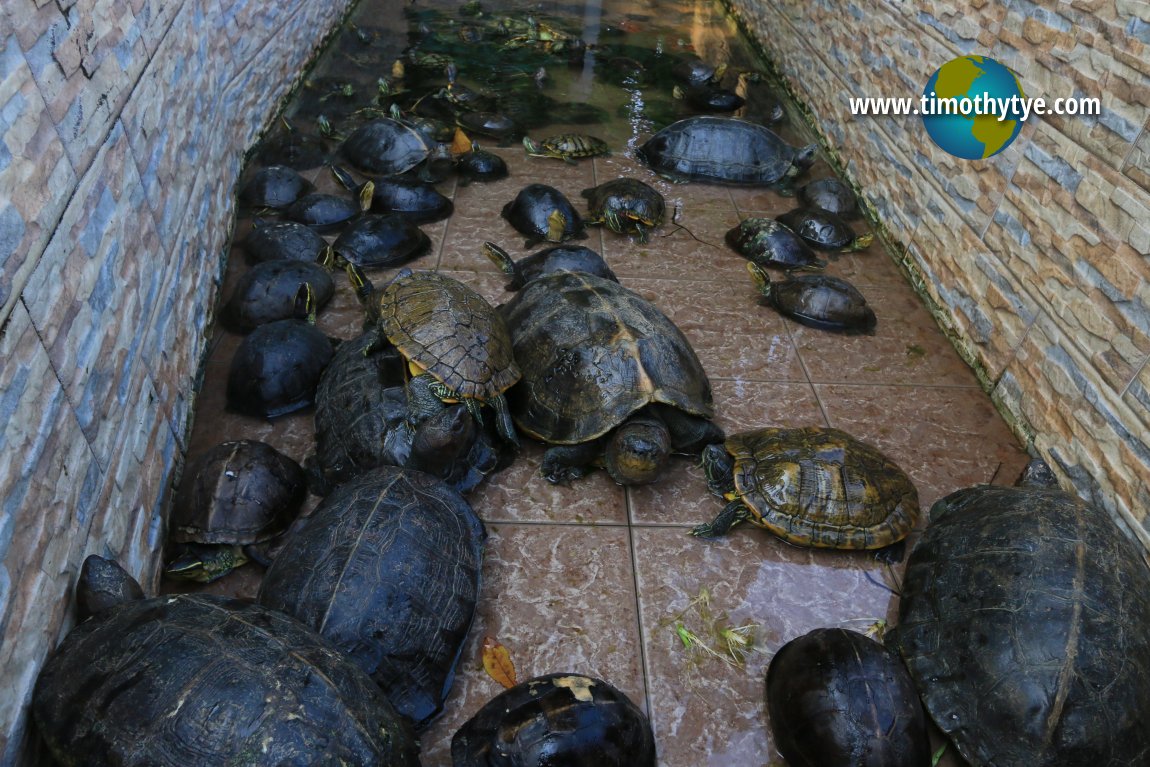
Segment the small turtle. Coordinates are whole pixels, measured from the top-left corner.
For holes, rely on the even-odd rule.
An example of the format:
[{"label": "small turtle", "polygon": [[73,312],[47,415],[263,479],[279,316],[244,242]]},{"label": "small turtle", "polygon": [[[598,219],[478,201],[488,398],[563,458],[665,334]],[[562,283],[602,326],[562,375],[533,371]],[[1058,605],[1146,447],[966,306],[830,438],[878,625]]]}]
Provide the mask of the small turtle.
[{"label": "small turtle", "polygon": [[395,178],[380,180],[375,182],[371,200],[371,211],[379,213],[395,213],[400,214],[414,224],[425,224],[440,221],[451,216],[454,210],[452,200],[442,194],[431,184],[416,180]]},{"label": "small turtle", "polygon": [[363,269],[377,269],[401,266],[427,253],[431,246],[430,237],[403,214],[392,213],[387,215],[373,214],[363,215],[346,228],[335,241],[325,256],[325,260],[333,261],[338,265],[352,264]]},{"label": "small turtle", "polygon": [[785,643],[771,659],[766,678],[766,701],[774,744],[790,767],[825,767],[829,765],[882,765],[886,767],[923,767],[929,763],[930,755],[925,716],[912,680],[897,654],[863,634],[838,628],[819,628]]},{"label": "small turtle", "polygon": [[732,90],[711,84],[705,84],[685,87],[676,85],[673,91],[673,97],[683,101],[689,107],[697,112],[715,113],[732,112],[739,109],[745,105],[745,99]]},{"label": "small turtle", "polygon": [[811,181],[798,188],[797,197],[804,206],[821,209],[845,218],[858,216],[858,201],[856,196],[849,186],[834,176]]},{"label": "small turtle", "polygon": [[867,334],[873,333],[877,322],[875,315],[860,292],[846,280],[828,275],[795,275],[786,280],[772,282],[769,277],[757,264],[751,262],[746,265],[760,293],[779,312],[805,325],[823,330]]},{"label": "small turtle", "polygon": [[380,118],[363,125],[347,137],[341,145],[341,154],[357,169],[371,176],[389,176],[398,175],[414,168],[427,158],[430,148],[419,132],[397,121],[387,118]]},{"label": "small turtle", "polygon": [[793,545],[854,550],[886,548],[906,538],[920,516],[917,492],[909,477],[892,461],[875,448],[838,429],[814,427],[797,429],[765,428],[733,435],[723,444],[711,444],[702,451],[703,466],[711,493],[729,502],[711,523],[697,525],[690,534],[703,537],[723,536],[734,525],[744,521],[763,528]]},{"label": "small turtle", "polygon": [[523,143],[528,155],[553,158],[562,160],[573,165],[577,159],[600,156],[610,154],[609,146],[601,139],[585,134],[561,134],[544,139],[537,143],[529,137],[524,137]]},{"label": "small turtle", "polygon": [[242,275],[222,309],[222,316],[230,328],[245,334],[262,324],[295,317],[297,310],[296,304],[300,284],[310,285],[317,311],[325,306],[334,294],[334,283],[328,271],[315,263],[295,260],[276,260],[257,264]]},{"label": "small turtle", "polygon": [[617,178],[581,192],[588,201],[589,212],[586,223],[596,225],[603,224],[616,233],[634,235],[640,243],[647,243],[650,230],[660,225],[665,214],[665,200],[659,192],[644,182],[631,178]]},{"label": "small turtle", "polygon": [[813,247],[824,251],[847,252],[863,250],[873,242],[873,234],[869,232],[856,237],[849,224],[836,214],[819,208],[797,208],[775,217],[778,221],[784,224]]},{"label": "small turtle", "polygon": [[501,214],[515,229],[527,236],[523,247],[530,247],[542,241],[560,242],[570,239],[581,239],[586,237],[583,221],[570,202],[559,190],[545,184],[533,183],[519,191],[514,200],[503,206]]},{"label": "small turtle", "polygon": [[597,767],[656,767],[656,752],[654,738],[650,725],[640,709],[623,693],[603,680],[574,673],[554,673],[531,679],[505,690],[487,703],[454,734],[451,745],[452,767],[549,767],[553,765],[593,765]]},{"label": "small turtle", "polygon": [[165,568],[165,575],[176,579],[210,582],[224,576],[250,559],[263,560],[252,545],[268,541],[282,533],[297,515],[307,494],[304,472],[298,463],[266,443],[252,440],[223,442],[207,451],[194,463],[177,492],[170,523],[170,540],[184,550]]},{"label": "small turtle", "polygon": [[482,148],[477,144],[473,144],[471,150],[459,156],[456,160],[456,171],[461,186],[465,186],[474,181],[486,182],[499,180],[508,177],[508,169],[505,161],[499,156]]},{"label": "small turtle", "polygon": [[454,126],[448,121],[424,114],[403,114],[398,104],[393,103],[390,108],[389,113],[392,119],[414,130],[421,135],[426,146],[430,148],[441,143],[450,142],[454,135]]},{"label": "small turtle", "polygon": [[496,139],[503,146],[508,144],[517,135],[521,134],[521,129],[511,117],[505,114],[497,112],[488,112],[474,111],[461,114],[457,119],[457,124],[462,128],[470,132]]},{"label": "small turtle", "polygon": [[516,262],[512,260],[509,254],[497,245],[488,241],[483,244],[483,251],[511,280],[506,286],[506,290],[519,290],[527,283],[542,276],[558,272],[583,272],[616,282],[617,278],[600,255],[591,249],[581,246],[553,246],[525,257]]},{"label": "small turtle", "polygon": [[253,222],[252,228],[242,245],[250,261],[254,263],[284,259],[315,262],[327,245],[323,237],[313,229],[304,224],[291,221],[266,221],[257,218]]},{"label": "small turtle", "polygon": [[240,203],[250,208],[265,208],[278,209],[287,207],[300,197],[312,191],[313,185],[293,169],[282,165],[272,165],[256,171],[240,189],[238,196]]},{"label": "small turtle", "polygon": [[826,262],[819,259],[813,250],[799,237],[782,224],[773,219],[760,217],[749,217],[726,233],[725,241],[735,251],[759,266],[789,270],[820,269],[826,267]]},{"label": "small turtle", "polygon": [[690,86],[698,86],[710,83],[717,83],[722,79],[727,69],[727,64],[711,65],[695,54],[690,54],[679,57],[671,67],[671,76],[679,83]]},{"label": "small turtle", "polygon": [[285,209],[286,216],[293,221],[306,225],[321,233],[334,232],[368,208],[362,202],[342,195],[313,192],[299,198]]}]

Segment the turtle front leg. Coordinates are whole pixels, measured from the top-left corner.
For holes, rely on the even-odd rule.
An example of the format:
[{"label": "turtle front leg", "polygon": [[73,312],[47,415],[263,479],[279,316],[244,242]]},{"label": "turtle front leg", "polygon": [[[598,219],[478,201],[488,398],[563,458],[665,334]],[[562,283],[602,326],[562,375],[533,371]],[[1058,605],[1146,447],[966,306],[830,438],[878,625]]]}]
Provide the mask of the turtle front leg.
[{"label": "turtle front leg", "polygon": [[495,412],[496,416],[496,429],[500,437],[517,449],[520,447],[520,442],[511,416],[506,398],[502,393],[492,397],[489,403]]},{"label": "turtle front leg", "polygon": [[601,448],[600,440],[578,445],[558,445],[550,447],[545,453],[539,473],[552,484],[563,484],[582,477],[593,470],[595,461],[599,456]]},{"label": "turtle front leg", "polygon": [[693,536],[707,538],[718,537],[726,534],[732,527],[741,522],[752,519],[754,515],[742,500],[734,500],[727,504],[711,522],[695,526],[689,533]]}]

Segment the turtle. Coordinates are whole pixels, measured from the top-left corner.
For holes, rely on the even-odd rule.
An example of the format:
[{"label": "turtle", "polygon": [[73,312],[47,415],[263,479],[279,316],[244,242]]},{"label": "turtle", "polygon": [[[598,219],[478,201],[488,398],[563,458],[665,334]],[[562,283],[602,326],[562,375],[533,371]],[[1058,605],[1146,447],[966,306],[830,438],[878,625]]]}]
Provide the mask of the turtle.
[{"label": "turtle", "polygon": [[511,280],[506,286],[506,290],[518,290],[530,281],[543,275],[563,271],[575,271],[589,273],[605,279],[617,282],[617,278],[603,259],[597,252],[582,246],[566,246],[562,245],[550,247],[525,257],[516,262],[512,260],[507,252],[494,243],[488,241],[483,244],[483,251]]},{"label": "turtle", "polygon": [[329,153],[325,141],[320,137],[298,130],[286,120],[281,120],[280,129],[261,139],[253,155],[253,160],[260,165],[282,165],[297,170],[307,170],[318,167],[325,162]]},{"label": "turtle", "polygon": [[848,185],[834,177],[826,177],[810,181],[796,190],[797,196],[803,206],[811,208],[818,208],[845,218],[857,216],[859,212],[857,197]]},{"label": "turtle", "polygon": [[250,208],[265,208],[278,209],[287,207],[300,197],[312,191],[314,186],[293,169],[282,165],[272,165],[260,169],[254,173],[239,190],[238,197],[240,203]]},{"label": "turtle", "polygon": [[861,293],[849,281],[829,275],[793,275],[785,280],[772,282],[767,274],[755,262],[748,262],[747,267],[759,292],[767,302],[782,314],[808,326],[823,330],[852,334],[873,334],[877,323],[876,316]]},{"label": "turtle", "polygon": [[1130,538],[1105,510],[1057,488],[1030,484],[1018,487],[980,485],[957,490],[933,504],[929,524],[909,557],[902,584],[897,624],[886,637],[904,659],[929,715],[968,764],[1043,767],[1146,765],[1150,750],[1150,636],[1150,575],[1143,548]]},{"label": "turtle", "polygon": [[589,211],[586,224],[602,224],[618,234],[633,234],[640,243],[647,243],[650,230],[660,225],[665,214],[665,202],[663,196],[651,186],[637,179],[624,177],[611,180],[592,188],[584,189],[581,194],[587,199]]},{"label": "turtle", "polygon": [[169,537],[180,552],[165,568],[165,575],[177,579],[210,582],[222,577],[252,558],[261,559],[251,551],[252,545],[268,541],[282,533],[297,515],[307,495],[304,471],[298,463],[266,443],[254,439],[221,442],[203,454],[185,475],[176,496],[169,525]]},{"label": "turtle", "polygon": [[719,82],[727,71],[727,64],[711,65],[695,54],[687,54],[676,58],[670,72],[673,79],[682,84],[696,86]]},{"label": "turtle", "polygon": [[676,181],[696,181],[749,186],[766,186],[787,183],[813,163],[816,149],[814,144],[799,148],[791,146],[773,132],[760,125],[735,118],[705,115],[683,119],[659,131],[636,150],[637,157],[657,173]]},{"label": "turtle", "polygon": [[527,236],[523,247],[530,247],[542,241],[560,242],[570,239],[582,239],[586,237],[582,219],[562,192],[546,184],[532,183],[520,190],[514,199],[503,206],[501,214],[516,230]]},{"label": "turtle", "polygon": [[[504,394],[522,375],[513,355],[511,339],[502,316],[476,292],[459,281],[436,272],[423,271],[398,275],[380,294],[375,309],[379,329],[406,359],[413,377],[409,383],[415,423],[422,419],[433,400],[448,402],[463,401],[481,423],[479,406],[484,403],[493,407],[498,435],[511,445],[519,445]],[[421,392],[429,392],[434,397],[424,397]]]},{"label": "turtle", "polygon": [[243,248],[250,263],[256,263],[284,259],[290,259],[313,262],[317,260],[327,244],[323,237],[313,229],[304,224],[291,221],[266,221],[258,218],[253,220],[252,229],[242,243]]},{"label": "turtle", "polygon": [[297,312],[296,303],[300,285],[305,283],[310,287],[317,311],[325,306],[334,294],[334,283],[328,271],[318,264],[300,260],[274,260],[256,264],[240,277],[222,309],[222,315],[229,328],[241,333],[247,333],[260,325],[279,320],[293,318]]},{"label": "turtle", "polygon": [[312,192],[301,197],[286,208],[285,213],[290,220],[306,225],[321,233],[328,233],[338,230],[368,208],[361,202],[342,195],[316,192]]},{"label": "turtle", "polygon": [[883,765],[887,767],[923,767],[931,762],[925,715],[913,683],[898,654],[862,633],[839,628],[819,628],[786,642],[773,656],[766,675],[766,702],[774,744],[790,767],[824,767],[828,765]]},{"label": "turtle", "polygon": [[521,134],[521,129],[513,118],[503,113],[497,112],[473,111],[460,114],[457,118],[457,125],[467,131],[496,139],[502,147],[507,144],[517,135]]},{"label": "turtle", "polygon": [[377,118],[354,130],[341,144],[340,151],[343,157],[361,172],[374,177],[399,175],[416,167],[428,157],[429,146],[419,132],[408,126],[390,118]]},{"label": "turtle", "polygon": [[519,430],[549,444],[540,472],[554,484],[580,477],[601,460],[614,481],[624,485],[648,483],[657,479],[670,452],[696,453],[705,444],[723,440],[722,430],[711,421],[714,413],[710,383],[687,339],[675,325],[651,303],[615,282],[582,272],[556,272],[532,280],[502,308],[514,345],[515,358],[523,368],[523,379],[510,394],[511,411]]},{"label": "turtle", "polygon": [[776,217],[779,222],[785,225],[813,247],[821,250],[839,252],[850,252],[866,249],[873,241],[873,234],[869,232],[856,237],[849,224],[836,214],[819,208],[806,207],[794,209]]},{"label": "turtle", "polygon": [[523,143],[528,155],[560,159],[570,164],[574,164],[577,159],[601,156],[610,154],[610,148],[603,140],[593,136],[582,134],[567,133],[554,136],[535,142],[529,137],[523,137]]},{"label": "turtle", "polygon": [[76,589],[76,612],[77,622],[82,622],[96,614],[126,602],[144,599],[145,595],[139,583],[116,561],[96,555],[90,555],[83,561]]},{"label": "turtle", "polygon": [[392,213],[386,214],[365,214],[349,225],[333,243],[329,252],[325,254],[325,260],[340,264],[350,263],[364,269],[379,269],[401,266],[427,253],[431,247],[431,240],[419,227],[404,214]]},{"label": "turtle", "polygon": [[455,732],[451,742],[452,767],[549,767],[553,765],[594,765],[598,767],[656,767],[656,752],[654,738],[649,722],[640,709],[622,692],[604,680],[572,672],[561,672],[535,677],[505,690],[489,701]]},{"label": "turtle", "polygon": [[703,466],[711,493],[728,501],[712,522],[695,526],[690,534],[701,537],[720,537],[742,520],[765,529],[792,545],[853,550],[883,549],[904,540],[919,519],[918,494],[913,482],[897,465],[875,447],[835,428],[808,427],[804,428],[762,428],[733,435],[723,444],[711,444],[702,451]]},{"label": "turtle", "polygon": [[456,172],[461,186],[465,186],[474,181],[486,182],[499,180],[508,177],[507,163],[499,156],[482,148],[477,144],[472,143],[472,149],[456,158]]},{"label": "turtle", "polygon": [[687,106],[696,111],[709,113],[722,112],[733,112],[745,106],[745,99],[734,91],[712,84],[703,84],[684,87],[676,85],[673,91],[673,98],[684,101]]},{"label": "turtle", "polygon": [[287,613],[317,630],[376,680],[400,714],[422,729],[443,707],[473,617],[479,593],[483,545],[486,533],[482,522],[462,495],[441,481],[419,471],[383,465],[337,486],[293,532],[265,575],[257,598],[261,605]]},{"label": "turtle", "polygon": [[417,224],[425,224],[443,220],[453,214],[453,204],[450,198],[443,195],[431,184],[416,180],[398,178],[375,181],[371,202],[371,210],[378,213],[400,213],[411,222]]},{"label": "turtle", "polygon": [[98,603],[103,607],[71,630],[42,666],[32,694],[31,715],[41,736],[58,764],[106,764],[167,767],[207,764],[285,765],[292,764],[419,767],[418,748],[412,731],[371,678],[313,630],[288,615],[248,601],[207,594],[170,594],[144,599],[138,584],[115,585],[114,579],[131,580],[122,569],[109,565],[92,568],[90,556],[82,570],[94,583],[82,579],[77,588],[80,603]]},{"label": "turtle", "polygon": [[392,103],[389,112],[392,119],[414,130],[420,134],[426,146],[430,148],[434,145],[451,141],[454,135],[454,126],[449,122],[427,114],[403,114],[398,104]]},{"label": "turtle", "polygon": [[726,233],[725,241],[733,250],[759,266],[793,270],[823,269],[826,265],[804,241],[782,224],[771,218],[759,217],[748,217]]}]

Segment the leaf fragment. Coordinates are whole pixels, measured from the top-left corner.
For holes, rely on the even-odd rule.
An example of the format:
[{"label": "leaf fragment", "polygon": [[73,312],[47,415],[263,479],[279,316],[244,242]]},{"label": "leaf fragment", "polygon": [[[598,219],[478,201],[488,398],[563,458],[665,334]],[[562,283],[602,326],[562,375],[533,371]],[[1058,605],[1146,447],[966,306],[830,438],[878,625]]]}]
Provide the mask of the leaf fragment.
[{"label": "leaf fragment", "polygon": [[515,668],[510,658],[510,653],[506,647],[490,636],[486,636],[483,641],[482,650],[482,661],[485,672],[505,688],[511,688],[517,684]]}]

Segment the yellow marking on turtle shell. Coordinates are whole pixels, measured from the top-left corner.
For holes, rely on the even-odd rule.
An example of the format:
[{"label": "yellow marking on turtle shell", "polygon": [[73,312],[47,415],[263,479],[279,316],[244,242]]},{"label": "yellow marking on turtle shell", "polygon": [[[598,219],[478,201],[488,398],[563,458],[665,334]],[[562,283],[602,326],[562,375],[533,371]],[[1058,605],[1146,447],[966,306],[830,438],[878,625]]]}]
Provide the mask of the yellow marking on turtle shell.
[{"label": "yellow marking on turtle shell", "polygon": [[555,686],[569,689],[577,700],[581,702],[593,702],[593,696],[590,689],[596,683],[587,677],[577,676],[558,677],[552,681]]}]

